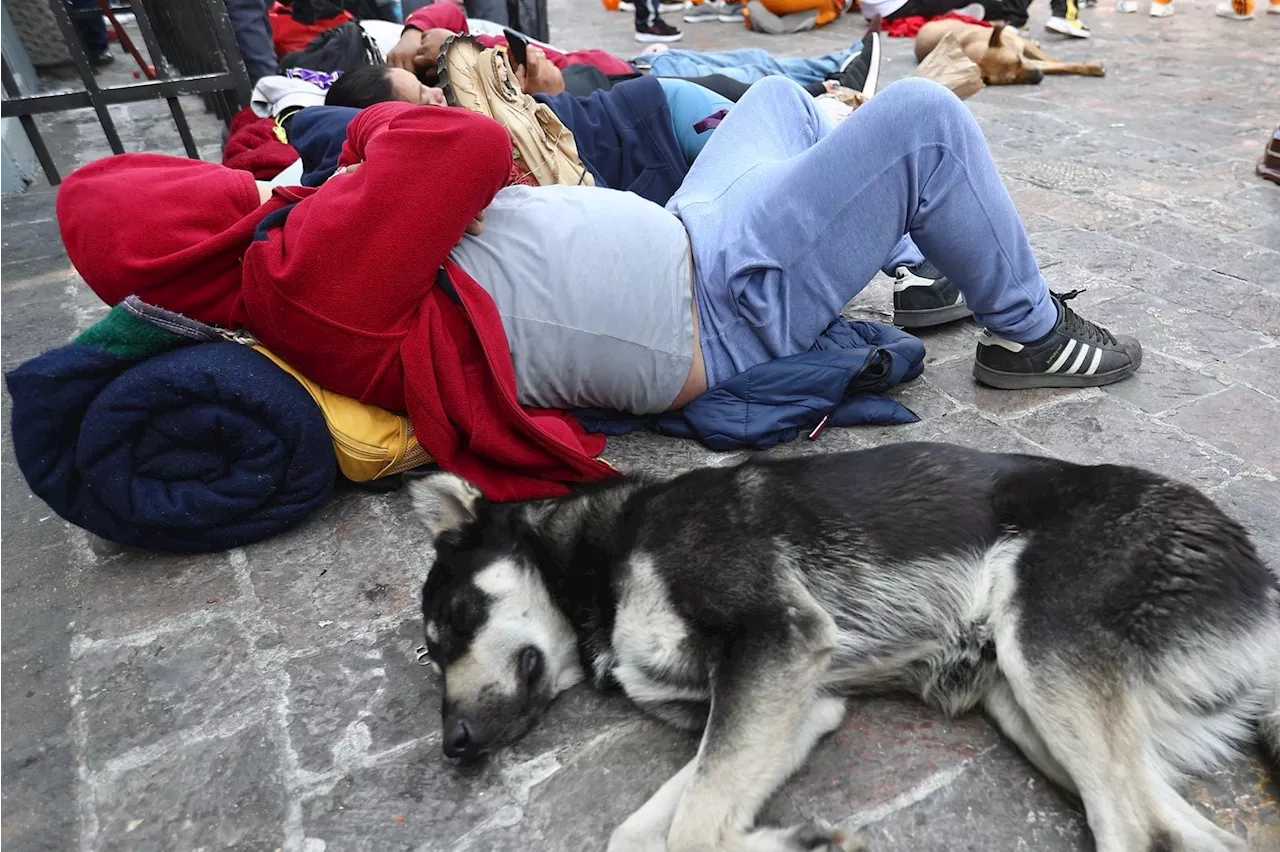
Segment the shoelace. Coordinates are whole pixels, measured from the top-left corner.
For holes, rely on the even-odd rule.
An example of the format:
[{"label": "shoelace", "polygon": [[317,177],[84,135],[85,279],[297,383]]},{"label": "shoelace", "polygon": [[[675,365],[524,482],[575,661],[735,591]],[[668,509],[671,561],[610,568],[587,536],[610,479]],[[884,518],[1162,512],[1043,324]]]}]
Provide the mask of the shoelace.
[{"label": "shoelace", "polygon": [[1072,310],[1066,303],[1085,292],[1082,288],[1064,293],[1051,293],[1059,301],[1063,314],[1063,326],[1069,335],[1083,339],[1088,342],[1114,346],[1117,342],[1115,337],[1106,329],[1081,317]]}]

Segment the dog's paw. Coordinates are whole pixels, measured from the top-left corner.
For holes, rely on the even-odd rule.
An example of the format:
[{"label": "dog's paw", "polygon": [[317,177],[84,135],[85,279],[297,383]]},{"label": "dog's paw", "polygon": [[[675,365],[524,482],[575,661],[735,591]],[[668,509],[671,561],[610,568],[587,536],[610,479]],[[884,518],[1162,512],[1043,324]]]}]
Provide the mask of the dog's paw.
[{"label": "dog's paw", "polygon": [[813,820],[803,824],[787,828],[761,828],[750,833],[745,849],[749,852],[868,852],[869,848],[863,835],[836,828],[822,820]]}]

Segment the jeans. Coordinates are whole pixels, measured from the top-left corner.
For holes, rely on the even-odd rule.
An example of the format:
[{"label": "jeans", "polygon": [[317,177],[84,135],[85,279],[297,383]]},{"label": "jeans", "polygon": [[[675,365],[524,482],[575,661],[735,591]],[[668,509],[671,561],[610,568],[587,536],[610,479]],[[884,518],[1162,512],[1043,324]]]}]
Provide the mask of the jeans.
[{"label": "jeans", "polygon": [[707,53],[679,50],[672,50],[642,57],[649,62],[652,75],[662,77],[696,77],[713,74],[721,74],[749,84],[771,76],[784,76],[803,86],[822,82],[830,74],[837,72],[844,61],[854,51],[845,51],[815,58],[777,59],[766,51],[758,49],[744,49],[720,53]]},{"label": "jeans", "polygon": [[799,86],[773,76],[754,85],[717,129],[667,207],[684,221],[694,252],[696,293],[709,386],[757,364],[806,351],[901,245],[905,233],[959,289],[979,322],[1001,336],[1024,343],[1050,333],[1058,315],[1014,206],[1002,182],[981,131],[965,106],[949,90],[928,80],[909,79],[891,85],[834,128]]},{"label": "jeans", "polygon": [[100,7],[95,0],[69,0],[68,5],[76,11],[98,10],[99,14],[86,18],[73,17],[74,23],[86,52],[91,54],[100,53],[108,49],[108,38],[105,21],[100,12]]},{"label": "jeans", "polygon": [[251,82],[256,83],[262,77],[279,73],[271,27],[267,16],[267,0],[225,0],[226,11]]}]

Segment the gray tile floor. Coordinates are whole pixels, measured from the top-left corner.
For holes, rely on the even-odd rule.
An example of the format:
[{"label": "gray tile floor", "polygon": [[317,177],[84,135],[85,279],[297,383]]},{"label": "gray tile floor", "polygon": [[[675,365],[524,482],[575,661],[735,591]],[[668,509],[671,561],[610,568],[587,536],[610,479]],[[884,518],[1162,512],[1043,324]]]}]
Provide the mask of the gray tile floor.
[{"label": "gray tile floor", "polygon": [[[291,852],[410,849],[600,849],[609,830],[691,754],[695,741],[639,718],[622,701],[575,690],[516,749],[476,770],[456,771],[438,756],[436,685],[413,664],[415,592],[429,544],[406,520],[402,496],[343,495],[289,535],[226,555],[187,557],[119,553],[66,526],[26,490],[8,448],[3,463],[3,842],[14,850],[282,849]],[[1136,379],[1104,390],[998,393],[975,386],[968,375],[975,329],[961,325],[929,334],[926,376],[897,393],[923,420],[910,427],[840,430],[777,451],[804,454],[917,438],[1145,465],[1198,484],[1251,526],[1267,558],[1280,565],[1280,189],[1252,176],[1253,163],[1280,116],[1280,18],[1238,24],[1215,19],[1208,0],[1179,1],[1178,16],[1161,22],[1100,7],[1085,13],[1097,36],[1090,43],[1052,44],[1065,59],[1103,59],[1109,76],[984,91],[971,100],[1055,289],[1087,288],[1080,301],[1091,317],[1143,338],[1149,358]],[[1081,816],[977,716],[946,721],[909,702],[856,702],[847,722],[768,808],[772,820],[812,815],[862,824],[883,850],[1074,850],[1091,848]],[[39,190],[3,203],[3,364],[7,369],[91,325],[103,310],[68,265],[57,238],[52,192]],[[1258,849],[1280,849],[1276,788],[1258,764],[1245,762],[1194,785],[1195,801]],[[686,46],[701,49],[761,46],[792,56],[840,48],[860,35],[856,20],[844,20],[823,31],[772,39],[714,23],[687,26]],[[591,0],[552,0],[553,39],[561,45],[635,52],[625,13],[608,14]],[[624,469],[672,470],[732,461],[685,442],[644,435],[612,442],[607,457]],[[162,104],[144,104],[118,110],[127,143],[135,150],[181,151]],[[108,153],[90,115],[72,114],[47,125],[64,165]],[[850,308],[863,317],[887,318],[890,294],[882,279]],[[891,80],[912,71],[909,43],[890,42],[885,73]],[[206,119],[197,128],[203,150],[216,150],[219,128]]]}]

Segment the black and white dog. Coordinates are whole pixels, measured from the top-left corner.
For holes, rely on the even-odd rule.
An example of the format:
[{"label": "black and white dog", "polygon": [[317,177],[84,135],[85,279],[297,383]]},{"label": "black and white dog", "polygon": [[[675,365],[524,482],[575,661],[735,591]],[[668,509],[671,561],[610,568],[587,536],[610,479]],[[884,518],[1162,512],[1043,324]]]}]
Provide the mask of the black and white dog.
[{"label": "black and white dog", "polygon": [[458,476],[439,474],[411,483],[417,510],[436,538],[436,559],[422,591],[427,653],[444,675],[443,749],[451,757],[478,756],[523,736],[559,693],[588,676],[599,686],[618,685],[643,709],[678,726],[705,730],[696,757],[612,834],[610,850],[748,850],[853,849],[856,840],[820,823],[775,829],[753,825],[758,809],[845,715],[845,693],[904,689],[949,715],[980,706],[1043,774],[1081,797],[1099,851],[1242,850],[1244,843],[1200,815],[1175,789],[1182,779],[1227,760],[1258,734],[1280,760],[1280,581],[1259,559],[1245,531],[1196,489],[1132,467],[1077,465],[1045,458],[992,454],[942,444],[901,444],[860,452],[752,462],[736,467],[700,469],[667,481],[628,480],[559,499],[509,505],[490,503]]}]

